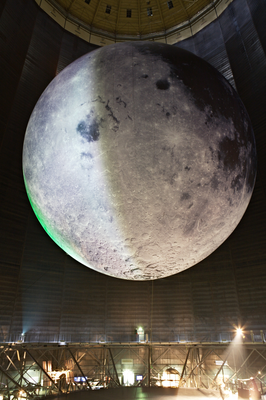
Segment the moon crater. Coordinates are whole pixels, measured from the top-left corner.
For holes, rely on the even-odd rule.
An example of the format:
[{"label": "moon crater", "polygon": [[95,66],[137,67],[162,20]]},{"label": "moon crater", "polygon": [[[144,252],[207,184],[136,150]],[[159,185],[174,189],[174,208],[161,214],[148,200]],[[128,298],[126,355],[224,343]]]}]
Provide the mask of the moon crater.
[{"label": "moon crater", "polygon": [[182,271],[198,263],[214,251],[233,231],[243,216],[252,194],[256,173],[256,152],[253,132],[248,115],[238,95],[221,74],[208,64],[191,53],[173,46],[149,42],[132,42],[107,46],[87,54],[65,68],[48,86],[36,104],[27,127],[23,150],[23,170],[26,189],[34,212],[47,233],[68,254],[83,264],[97,271],[122,279],[143,280],[162,278]]}]

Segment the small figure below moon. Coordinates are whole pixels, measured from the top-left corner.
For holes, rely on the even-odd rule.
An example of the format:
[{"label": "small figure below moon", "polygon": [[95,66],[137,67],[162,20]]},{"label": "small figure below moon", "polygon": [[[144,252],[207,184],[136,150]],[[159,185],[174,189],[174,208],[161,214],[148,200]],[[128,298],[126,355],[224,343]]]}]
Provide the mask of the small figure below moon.
[{"label": "small figure below moon", "polygon": [[256,152],[253,132],[247,112],[237,94],[223,76],[207,63],[191,53],[173,46],[151,42],[131,42],[107,46],[87,54],[66,67],[48,86],[36,104],[27,127],[23,152],[23,168],[26,190],[35,214],[46,231],[61,248],[76,260],[95,270],[114,277],[133,280],[149,280],[161,278],[183,271],[204,259],[226,240],[239,223],[249,203],[254,186],[256,173]]}]

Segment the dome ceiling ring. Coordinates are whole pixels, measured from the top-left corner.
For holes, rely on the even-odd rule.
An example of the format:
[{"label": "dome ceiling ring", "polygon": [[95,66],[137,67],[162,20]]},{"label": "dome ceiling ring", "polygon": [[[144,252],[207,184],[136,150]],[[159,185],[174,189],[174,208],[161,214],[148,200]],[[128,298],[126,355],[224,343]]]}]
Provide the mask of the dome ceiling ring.
[{"label": "dome ceiling ring", "polygon": [[150,40],[173,44],[183,40],[194,35],[213,21],[224,11],[233,0],[172,0],[164,2],[157,0],[146,0],[142,2],[138,0],[128,3],[124,0],[36,0],[37,4],[60,25],[65,29],[86,41],[101,46],[111,44],[116,42],[138,40]]}]

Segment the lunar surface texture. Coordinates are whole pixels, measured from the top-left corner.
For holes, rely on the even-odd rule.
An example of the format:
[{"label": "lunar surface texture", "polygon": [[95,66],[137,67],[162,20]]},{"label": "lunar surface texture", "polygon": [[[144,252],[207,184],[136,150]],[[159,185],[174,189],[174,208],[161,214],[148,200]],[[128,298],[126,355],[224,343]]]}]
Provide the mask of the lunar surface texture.
[{"label": "lunar surface texture", "polygon": [[256,152],[253,132],[248,115],[238,95],[222,75],[206,62],[191,53],[173,46],[151,42],[131,42],[106,46],[83,56],[68,66],[50,83],[35,106],[26,131],[23,153],[23,170],[27,193],[36,216],[50,237],[67,253],[81,263],[97,271],[114,277],[132,280],[150,280],[166,277],[184,270],[203,260],[228,238],[240,221],[250,201],[256,176]]}]

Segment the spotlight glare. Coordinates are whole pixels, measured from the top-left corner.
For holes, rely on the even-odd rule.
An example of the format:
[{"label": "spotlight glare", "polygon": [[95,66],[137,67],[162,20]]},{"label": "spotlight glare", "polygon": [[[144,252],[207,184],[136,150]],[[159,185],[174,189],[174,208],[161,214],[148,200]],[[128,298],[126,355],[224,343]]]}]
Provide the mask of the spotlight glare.
[{"label": "spotlight glare", "polygon": [[237,328],[237,330],[236,331],[238,335],[242,335],[242,329],[241,328]]}]

